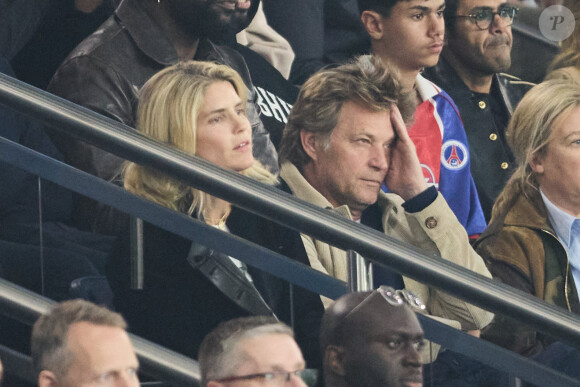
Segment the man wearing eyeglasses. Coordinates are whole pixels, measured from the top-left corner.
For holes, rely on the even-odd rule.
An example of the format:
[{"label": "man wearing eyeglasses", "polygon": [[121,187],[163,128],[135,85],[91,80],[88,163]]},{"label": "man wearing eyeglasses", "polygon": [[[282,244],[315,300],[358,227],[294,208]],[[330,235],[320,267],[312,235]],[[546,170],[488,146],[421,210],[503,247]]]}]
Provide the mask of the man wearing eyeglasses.
[{"label": "man wearing eyeglasses", "polygon": [[295,340],[291,328],[272,317],[264,316],[254,316],[231,320],[221,324],[204,338],[199,351],[199,360],[201,376],[201,387],[215,387],[226,386],[231,387],[242,386],[246,387],[257,386],[288,386],[307,387],[305,380],[310,380],[309,385],[314,385],[316,381],[315,371],[305,369],[306,365],[301,352]]},{"label": "man wearing eyeglasses", "polygon": [[415,387],[423,385],[422,364],[422,354],[426,345],[422,328],[413,310],[421,310],[425,307],[420,300],[407,290],[395,290],[389,287],[382,286],[374,292],[350,293],[342,297],[326,310],[321,326],[321,352],[324,358],[324,381],[326,387]]},{"label": "man wearing eyeglasses", "polygon": [[442,87],[449,93],[458,106],[467,135],[471,156],[471,170],[486,219],[489,222],[493,203],[511,175],[514,158],[505,140],[504,131],[516,105],[533,84],[522,81],[515,77],[502,73],[510,68],[511,62],[512,35],[511,26],[518,13],[517,8],[500,0],[447,0],[444,14],[448,43],[443,50],[441,59],[436,66],[425,71],[425,76]]}]

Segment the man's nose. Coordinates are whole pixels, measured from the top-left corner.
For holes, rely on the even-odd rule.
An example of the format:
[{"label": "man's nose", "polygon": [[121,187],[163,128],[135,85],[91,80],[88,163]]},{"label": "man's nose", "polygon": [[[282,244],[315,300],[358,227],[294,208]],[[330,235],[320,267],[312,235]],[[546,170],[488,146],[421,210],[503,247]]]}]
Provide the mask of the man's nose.
[{"label": "man's nose", "polygon": [[430,36],[436,36],[443,35],[444,33],[444,20],[442,17],[438,17],[438,16],[435,12],[428,17],[430,18],[429,31]]},{"label": "man's nose", "polygon": [[498,13],[497,13],[493,15],[490,25],[489,29],[490,29],[492,33],[505,33],[507,29],[506,21],[503,20]]},{"label": "man's nose", "polygon": [[380,170],[387,170],[389,163],[389,156],[387,150],[382,146],[376,146],[372,148],[371,153],[369,159],[369,165],[373,168]]},{"label": "man's nose", "polygon": [[409,343],[409,344],[406,345],[405,351],[405,355],[403,359],[405,365],[411,367],[421,367],[422,365],[422,356],[420,351],[413,345]]}]

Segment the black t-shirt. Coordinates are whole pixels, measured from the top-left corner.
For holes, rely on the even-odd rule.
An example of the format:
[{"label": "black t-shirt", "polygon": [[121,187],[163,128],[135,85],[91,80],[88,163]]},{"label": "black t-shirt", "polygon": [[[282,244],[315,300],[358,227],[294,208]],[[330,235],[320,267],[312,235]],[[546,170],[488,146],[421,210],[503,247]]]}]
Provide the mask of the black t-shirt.
[{"label": "black t-shirt", "polygon": [[258,104],[260,108],[262,121],[274,145],[278,149],[284,127],[291,109],[297,97],[299,89],[288,81],[268,62],[258,54],[245,46],[235,43],[228,45],[238,51],[243,57],[249,69],[250,75],[258,96]]}]

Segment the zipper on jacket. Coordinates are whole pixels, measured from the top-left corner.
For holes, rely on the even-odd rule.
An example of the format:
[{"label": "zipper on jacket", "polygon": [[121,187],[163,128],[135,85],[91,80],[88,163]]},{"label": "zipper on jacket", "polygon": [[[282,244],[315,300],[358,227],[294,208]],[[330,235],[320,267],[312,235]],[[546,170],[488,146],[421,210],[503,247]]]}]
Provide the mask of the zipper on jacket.
[{"label": "zipper on jacket", "polygon": [[568,281],[570,266],[568,252],[566,248],[554,233],[549,230],[545,229],[541,229],[542,231],[555,238],[558,242],[563,248],[566,256],[566,260],[567,266],[566,264],[565,283],[565,299],[567,306],[568,309],[571,313],[571,308],[568,295]]}]

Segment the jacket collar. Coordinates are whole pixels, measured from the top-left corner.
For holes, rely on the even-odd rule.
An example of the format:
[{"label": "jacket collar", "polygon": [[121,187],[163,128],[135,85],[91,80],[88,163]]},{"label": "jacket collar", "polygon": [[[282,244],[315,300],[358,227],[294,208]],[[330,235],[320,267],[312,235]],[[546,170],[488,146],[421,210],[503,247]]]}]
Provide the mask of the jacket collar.
[{"label": "jacket collar", "polygon": [[504,73],[496,73],[494,75],[491,89],[492,91],[497,90],[505,104],[510,116],[512,115],[518,103],[526,92],[536,84],[524,81],[514,76]]},{"label": "jacket collar", "polygon": [[[492,77],[492,81],[490,93],[500,99],[505,105],[511,117],[518,102],[523,96],[534,84],[504,73],[494,73]],[[449,63],[444,56],[441,56],[438,63],[435,67],[428,69],[430,73],[435,75],[437,79],[445,79],[445,88],[449,90],[459,90],[467,96],[472,96],[474,93],[469,89]]]},{"label": "jacket collar", "polygon": [[471,91],[464,83],[455,70],[444,57],[441,55],[438,62],[436,66],[428,69],[427,72],[435,75],[436,79],[441,79],[445,80],[445,89],[452,90],[459,90],[462,92],[471,94]]},{"label": "jacket collar", "polygon": [[332,204],[307,181],[295,165],[289,162],[285,162],[281,164],[280,171],[280,177],[285,181],[292,192],[295,196],[305,201],[323,208],[331,209],[345,217],[352,219],[348,206],[344,205],[334,208]]},{"label": "jacket collar", "polygon": [[525,194],[521,194],[505,216],[504,225],[509,226],[525,227],[529,228],[546,230],[554,234],[554,231],[548,219],[548,215],[547,210],[539,192],[534,189],[527,189]]},{"label": "jacket collar", "polygon": [[425,101],[436,96],[436,95],[440,94],[441,90],[437,85],[423,77],[421,74],[417,74],[415,85],[416,85],[418,91],[422,101]]}]

